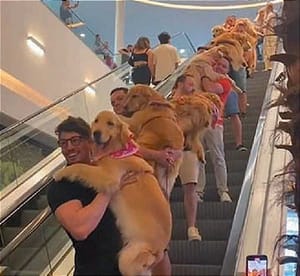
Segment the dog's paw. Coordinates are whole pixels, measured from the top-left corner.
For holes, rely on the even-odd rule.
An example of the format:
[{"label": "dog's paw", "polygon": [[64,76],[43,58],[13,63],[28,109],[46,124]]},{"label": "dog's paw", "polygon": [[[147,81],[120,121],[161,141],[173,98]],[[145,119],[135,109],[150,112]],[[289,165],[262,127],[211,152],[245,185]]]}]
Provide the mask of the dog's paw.
[{"label": "dog's paw", "polygon": [[61,169],[54,174],[53,177],[55,181],[59,181],[63,179],[64,177],[65,179],[67,175],[64,170],[64,169],[65,168]]},{"label": "dog's paw", "polygon": [[54,181],[59,181],[63,179],[67,179],[71,181],[74,181],[78,179],[76,178],[78,178],[76,174],[75,175],[73,170],[70,170],[70,167],[65,167],[67,168],[63,168],[56,172],[53,177],[56,180]]},{"label": "dog's paw", "polygon": [[201,163],[206,164],[205,156],[202,151],[200,153],[198,150],[197,155],[198,159]]}]

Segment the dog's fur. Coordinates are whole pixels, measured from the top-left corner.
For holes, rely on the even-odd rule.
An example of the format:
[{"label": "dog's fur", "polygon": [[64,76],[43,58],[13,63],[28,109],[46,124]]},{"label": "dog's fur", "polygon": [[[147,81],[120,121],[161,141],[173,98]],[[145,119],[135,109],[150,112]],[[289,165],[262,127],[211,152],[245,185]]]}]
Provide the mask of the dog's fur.
[{"label": "dog's fur", "polygon": [[[175,111],[170,103],[166,100],[153,89],[145,85],[136,85],[129,90],[124,103],[125,110],[132,116],[126,120],[134,134],[136,142],[143,147],[155,150],[163,150],[167,148],[171,148],[177,150],[182,150],[184,145],[184,138],[183,133],[178,124]],[[153,167],[156,175],[162,188],[168,197],[169,197],[178,174],[182,160],[180,157],[173,165],[167,169],[156,163],[148,161]]]},{"label": "dog's fur", "polygon": [[215,38],[222,34],[226,32],[226,30],[223,25],[218,25],[214,26],[211,30],[212,36]]},{"label": "dog's fur", "polygon": [[247,63],[244,57],[244,52],[243,48],[240,43],[236,39],[230,38],[224,38],[223,40],[222,36],[224,36],[227,34],[223,34],[213,40],[211,44],[212,47],[215,48],[215,46],[219,46],[218,48],[231,63],[233,69],[237,71],[238,70],[242,67],[247,65]]},{"label": "dog's fur", "polygon": [[[174,106],[177,114],[179,123],[184,133],[185,137],[185,148],[192,151],[196,153],[199,161],[205,163],[205,155],[203,147],[200,141],[205,129],[211,125],[213,112],[213,102],[208,98],[212,95],[200,95],[203,93],[195,93],[190,96],[182,96],[178,98],[170,100]],[[216,106],[221,106],[222,104],[216,99]]]},{"label": "dog's fur", "polygon": [[212,67],[213,66],[211,65],[215,63],[217,59],[221,58],[223,55],[219,48],[220,47],[214,47],[197,55],[193,58],[192,58],[190,62],[187,66],[184,72],[184,74],[189,75],[193,77],[195,82],[195,89],[197,90],[201,90],[202,88],[202,77],[206,77],[210,78],[214,82],[219,80],[219,79],[224,77],[224,76],[220,74],[215,72]]},{"label": "dog's fur", "polygon": [[[112,198],[110,206],[116,217],[118,226],[120,230],[124,244],[119,254],[119,268],[122,274],[126,276],[145,275],[150,275],[152,266],[161,260],[163,256],[163,251],[167,248],[171,235],[171,214],[169,205],[162,192],[156,179],[152,174],[153,170],[151,166],[144,160],[134,155],[120,159],[116,159],[110,156],[110,153],[117,151],[123,148],[129,140],[131,136],[128,126],[117,117],[113,112],[108,111],[104,111],[99,113],[92,125],[92,132],[97,146],[102,147],[102,151],[106,153],[96,162],[96,166],[81,164],[75,164],[67,167],[58,172],[55,176],[56,181],[65,178],[72,181],[79,180],[87,186],[93,188],[98,192],[115,193]],[[140,172],[133,183],[126,185],[120,189],[120,183],[121,177],[130,171]]]},{"label": "dog's fur", "polygon": [[[244,65],[245,60],[243,58],[241,53],[237,54],[236,50],[235,50],[235,45],[241,52],[242,49],[238,42],[234,42],[234,46],[232,45],[225,45],[214,46],[210,49],[195,56],[188,65],[184,72],[185,74],[190,76],[194,78],[195,85],[195,89],[201,91],[205,92],[202,85],[202,77],[208,77],[211,81],[216,82],[220,79],[224,78],[224,77],[228,78],[231,82],[232,86],[232,90],[240,94],[244,93],[229,76],[217,73],[213,70],[212,65],[218,58],[226,57],[232,64],[232,58],[237,58],[239,61],[233,64],[239,64],[237,68],[240,68],[241,65],[240,62]],[[236,57],[242,57],[242,60],[240,60]],[[236,67],[233,65],[234,69]]]}]

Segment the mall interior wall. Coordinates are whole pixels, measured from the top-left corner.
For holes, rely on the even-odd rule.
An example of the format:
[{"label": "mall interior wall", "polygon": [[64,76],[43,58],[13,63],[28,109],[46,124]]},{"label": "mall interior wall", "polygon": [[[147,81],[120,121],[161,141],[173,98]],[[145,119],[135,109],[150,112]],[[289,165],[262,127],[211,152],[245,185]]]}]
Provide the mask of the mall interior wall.
[{"label": "mall interior wall", "polygon": [[[85,85],[86,81],[91,81],[101,76],[111,70],[57,18],[52,13],[44,4],[39,1],[1,1],[1,70],[28,87],[38,93],[41,98],[45,100],[44,103],[50,103],[63,96]],[[2,85],[1,88],[1,112],[16,119],[21,119],[40,109],[45,104],[38,104],[31,96],[25,95],[19,90],[13,91]],[[43,46],[45,50],[45,56],[39,57],[32,53],[26,43],[27,37],[30,35],[34,36]]]}]

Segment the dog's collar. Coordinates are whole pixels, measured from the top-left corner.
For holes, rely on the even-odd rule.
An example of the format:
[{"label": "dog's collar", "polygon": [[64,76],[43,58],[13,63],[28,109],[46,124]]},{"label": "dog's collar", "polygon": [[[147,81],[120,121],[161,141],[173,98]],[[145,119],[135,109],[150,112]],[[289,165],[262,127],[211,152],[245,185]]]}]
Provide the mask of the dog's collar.
[{"label": "dog's collar", "polygon": [[115,152],[109,154],[110,156],[111,157],[115,159],[119,159],[131,156],[137,153],[138,151],[139,150],[137,145],[131,140],[124,146],[126,147],[122,149]]}]

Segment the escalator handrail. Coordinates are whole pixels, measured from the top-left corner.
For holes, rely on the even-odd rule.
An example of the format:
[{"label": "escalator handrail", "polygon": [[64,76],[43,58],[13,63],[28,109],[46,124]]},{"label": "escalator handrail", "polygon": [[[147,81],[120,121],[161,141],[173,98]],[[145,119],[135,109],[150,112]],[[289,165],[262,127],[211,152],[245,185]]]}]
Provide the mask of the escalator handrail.
[{"label": "escalator handrail", "polygon": [[40,212],[40,214],[31,221],[23,230],[0,251],[0,263],[2,263],[16,248],[32,234],[34,233],[34,231],[38,229],[41,225],[52,213],[49,206],[48,206]]},{"label": "escalator handrail", "polygon": [[[0,137],[24,124],[28,121],[39,115],[44,112],[66,100],[82,91],[89,86],[90,86],[113,74],[114,74],[119,71],[124,71],[128,70],[131,66],[127,63],[125,63],[109,72],[94,80],[77,89],[62,97],[57,99],[57,100],[50,104],[42,108],[26,117],[12,125],[2,130],[0,130]],[[188,35],[184,32],[178,32],[171,37],[171,39],[173,39],[181,35],[188,37]],[[195,49],[194,47],[193,45],[193,49]],[[158,45],[154,46],[157,47]],[[191,43],[190,40],[189,43]]]},{"label": "escalator handrail", "polygon": [[[220,276],[230,275],[234,272],[237,259],[236,255],[239,245],[243,227],[247,212],[248,208],[251,191],[252,184],[254,176],[256,165],[257,167],[258,155],[259,151],[263,134],[263,130],[266,122],[266,116],[268,111],[268,107],[272,94],[273,87],[270,85],[274,83],[276,76],[274,75],[277,70],[278,64],[274,64],[268,83],[268,85],[261,110],[256,128],[255,134],[253,139],[252,148],[249,157],[241,190],[233,220],[230,235],[228,241],[221,272]],[[279,44],[277,52],[280,51],[280,46]]]}]

